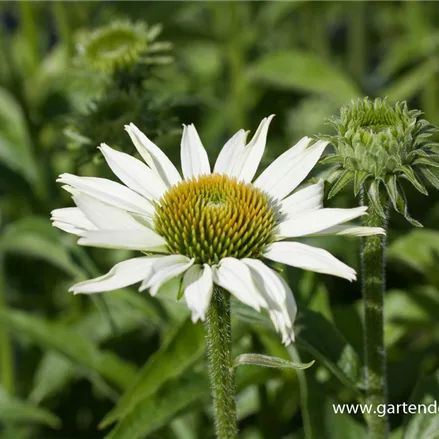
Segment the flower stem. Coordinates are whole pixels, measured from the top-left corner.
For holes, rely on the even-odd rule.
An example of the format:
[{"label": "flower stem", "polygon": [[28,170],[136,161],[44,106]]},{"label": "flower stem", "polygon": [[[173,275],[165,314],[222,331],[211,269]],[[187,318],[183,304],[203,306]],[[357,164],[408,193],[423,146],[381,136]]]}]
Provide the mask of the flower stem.
[{"label": "flower stem", "polygon": [[[362,243],[362,269],[364,316],[365,377],[366,383],[366,403],[373,407],[367,418],[369,434],[369,439],[386,439],[388,435],[388,421],[387,416],[381,416],[376,409],[379,404],[387,404],[386,356],[384,342],[384,315],[385,265],[386,236],[378,235],[364,237]],[[368,215],[364,217],[364,226],[387,228],[387,218],[382,218],[370,203],[368,210]]]},{"label": "flower stem", "polygon": [[232,349],[231,336],[230,303],[230,294],[223,289],[215,287],[205,324],[205,334],[207,350],[209,370],[213,400],[217,439],[237,439],[237,429],[234,376],[233,374],[231,350]]}]

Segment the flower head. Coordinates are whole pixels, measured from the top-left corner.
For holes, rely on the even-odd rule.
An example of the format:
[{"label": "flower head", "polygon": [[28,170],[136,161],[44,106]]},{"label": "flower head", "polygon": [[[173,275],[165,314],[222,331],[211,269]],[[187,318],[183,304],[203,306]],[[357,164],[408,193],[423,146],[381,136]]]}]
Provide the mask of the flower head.
[{"label": "flower head", "polygon": [[182,176],[166,155],[133,124],[125,128],[146,163],[102,144],[100,148],[109,166],[124,185],[106,179],[62,174],[58,180],[72,195],[77,207],[54,210],[51,214],[54,226],[79,236],[79,244],[111,248],[123,248],[141,251],[146,255],[120,262],[103,276],[73,285],[71,292],[88,294],[112,290],[141,282],[140,290],[148,289],[154,296],[166,282],[174,278],[181,279],[187,306],[191,309],[193,321],[204,320],[215,285],[227,290],[239,300],[257,310],[266,309],[285,344],[294,340],[293,324],[297,307],[290,288],[279,274],[264,262],[271,261],[354,280],[356,272],[323,249],[297,242],[295,238],[318,234],[345,234],[358,235],[383,233],[383,229],[352,226],[343,224],[366,213],[366,208],[340,209],[323,208],[323,181],[295,191],[317,162],[328,143],[305,137],[276,160],[254,180],[265,147],[266,137],[272,116],[263,120],[251,141],[246,143],[247,132],[239,130],[223,147],[212,170],[205,150],[194,126],[184,126],[181,147]]},{"label": "flower head", "polygon": [[400,184],[401,177],[407,180],[420,192],[427,194],[423,181],[429,182],[439,189],[439,181],[428,167],[439,167],[439,157],[431,150],[435,144],[429,139],[435,130],[434,126],[421,117],[421,112],[417,110],[409,110],[405,101],[392,106],[386,100],[376,99],[372,101],[366,98],[356,100],[341,109],[339,117],[333,117],[329,121],[337,133],[332,136],[321,136],[334,145],[335,154],[325,157],[325,162],[337,163],[337,171],[333,173],[333,186],[329,194],[330,197],[334,195],[348,183],[354,180],[354,192],[356,196],[361,187],[366,187],[368,196],[381,215],[385,216],[380,197],[380,184],[383,184],[395,209],[406,217],[413,225],[421,225],[409,216],[403,190]]},{"label": "flower head", "polygon": [[160,52],[168,52],[172,46],[168,43],[155,41],[163,29],[161,25],[149,26],[145,23],[140,21],[136,22],[132,22],[128,20],[120,20],[99,28],[91,32],[84,32],[79,36],[79,40],[77,45],[78,51],[78,60],[98,71],[111,72],[117,69],[138,63],[160,63],[165,59],[170,60],[170,58],[161,56]]}]

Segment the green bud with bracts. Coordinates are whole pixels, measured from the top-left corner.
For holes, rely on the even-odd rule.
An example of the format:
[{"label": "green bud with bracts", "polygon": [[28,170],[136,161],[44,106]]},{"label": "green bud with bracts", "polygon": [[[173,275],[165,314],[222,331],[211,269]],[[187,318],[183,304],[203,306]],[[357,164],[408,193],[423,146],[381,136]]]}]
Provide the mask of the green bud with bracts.
[{"label": "green bud with bracts", "polygon": [[321,136],[321,138],[330,142],[334,147],[335,152],[323,158],[321,163],[332,163],[336,166],[329,180],[332,186],[328,197],[333,196],[353,180],[355,196],[362,187],[370,202],[382,217],[386,217],[383,199],[388,197],[395,210],[402,214],[412,225],[421,226],[421,224],[410,216],[407,209],[407,203],[400,179],[407,179],[420,193],[428,194],[425,184],[428,183],[439,189],[439,179],[430,168],[439,167],[439,156],[433,149],[438,145],[430,139],[436,128],[422,117],[422,112],[418,110],[409,110],[406,102],[399,102],[392,106],[387,100],[365,98],[354,100],[340,110],[340,116],[330,118],[329,123],[337,133],[331,136]]}]

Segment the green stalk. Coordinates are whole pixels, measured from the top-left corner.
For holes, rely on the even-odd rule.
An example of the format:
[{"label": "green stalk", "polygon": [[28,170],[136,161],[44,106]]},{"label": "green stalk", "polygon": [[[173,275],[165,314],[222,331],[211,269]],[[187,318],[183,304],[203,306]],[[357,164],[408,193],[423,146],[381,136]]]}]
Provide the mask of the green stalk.
[{"label": "green stalk", "polygon": [[438,115],[437,94],[439,90],[438,83],[436,75],[432,75],[426,83],[422,91],[422,97],[421,95],[422,103],[422,107],[426,116],[432,123],[437,125],[438,121]]},{"label": "green stalk", "polygon": [[[3,325],[0,325],[0,379],[1,387],[10,395],[14,395],[14,369],[12,345],[7,328]],[[4,274],[4,264],[3,255],[0,253],[0,309],[6,309],[5,285]]]},{"label": "green stalk", "polygon": [[[362,239],[362,272],[364,312],[364,337],[365,359],[366,399],[366,403],[373,407],[371,412],[368,416],[367,421],[370,439],[388,439],[388,421],[387,416],[379,416],[376,410],[378,405],[387,403],[386,357],[384,341],[384,302],[385,280],[385,261],[386,235],[373,235]],[[370,202],[368,209],[368,215],[364,217],[364,225],[370,227],[381,227],[387,230],[387,219],[381,217]]]},{"label": "green stalk", "polygon": [[217,439],[237,439],[237,426],[235,396],[235,386],[232,365],[232,353],[230,307],[230,294],[223,289],[215,287],[205,324],[205,334],[208,359],[208,366],[214,407],[215,421]]},{"label": "green stalk", "polygon": [[39,33],[36,25],[35,14],[35,10],[34,12],[35,5],[32,5],[30,1],[23,1],[19,2],[21,26],[26,39],[26,42],[29,47],[32,61],[32,68],[36,69],[40,57],[39,48],[39,39],[38,41]]},{"label": "green stalk", "polygon": [[367,31],[366,20],[366,7],[368,6],[365,1],[356,1],[349,5],[347,10],[350,14],[350,23],[348,31],[348,62],[350,71],[357,82],[361,85],[367,68],[367,40],[366,35]]},{"label": "green stalk", "polygon": [[245,65],[245,51],[244,42],[242,36],[242,32],[238,31],[243,27],[246,28],[240,15],[240,9],[242,5],[232,2],[230,5],[230,19],[232,24],[227,46],[228,63],[230,78],[230,101],[229,105],[230,117],[230,125],[235,131],[246,125],[246,120],[247,98],[249,94],[247,92],[247,81],[244,73]]},{"label": "green stalk", "polygon": [[54,1],[53,4],[53,12],[55,19],[57,29],[61,39],[66,45],[69,56],[73,55],[74,44],[72,34],[70,27],[68,13],[67,8],[68,3],[60,1]]}]

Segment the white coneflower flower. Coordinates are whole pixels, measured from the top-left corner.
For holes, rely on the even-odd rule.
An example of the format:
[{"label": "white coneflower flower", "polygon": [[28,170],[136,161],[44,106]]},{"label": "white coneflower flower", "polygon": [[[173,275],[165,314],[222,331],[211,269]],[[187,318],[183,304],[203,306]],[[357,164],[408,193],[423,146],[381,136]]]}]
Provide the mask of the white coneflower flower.
[{"label": "white coneflower flower", "polygon": [[173,278],[181,278],[186,302],[192,313],[193,321],[204,320],[215,285],[222,287],[241,301],[257,310],[266,309],[285,344],[294,340],[293,325],[296,313],[296,304],[291,290],[281,276],[263,261],[269,260],[313,271],[342,277],[351,281],[356,279],[355,271],[325,250],[298,242],[294,238],[318,234],[349,234],[358,235],[382,233],[382,229],[340,225],[366,213],[366,207],[347,209],[323,208],[323,181],[292,193],[315,166],[328,143],[305,137],[276,160],[252,183],[264,151],[271,116],[263,120],[251,141],[246,145],[247,132],[240,130],[223,146],[212,172],[207,155],[194,125],[184,126],[181,147],[181,161],[183,178],[167,156],[133,124],[125,128],[146,164],[133,157],[102,144],[100,148],[109,166],[124,185],[106,179],[62,174],[58,180],[72,195],[77,207],[52,211],[53,226],[80,236],[79,244],[99,247],[128,249],[142,251],[147,255],[117,263],[106,275],[73,285],[71,292],[88,294],[118,289],[141,281],[140,291],[147,289],[154,296],[162,285]]}]

